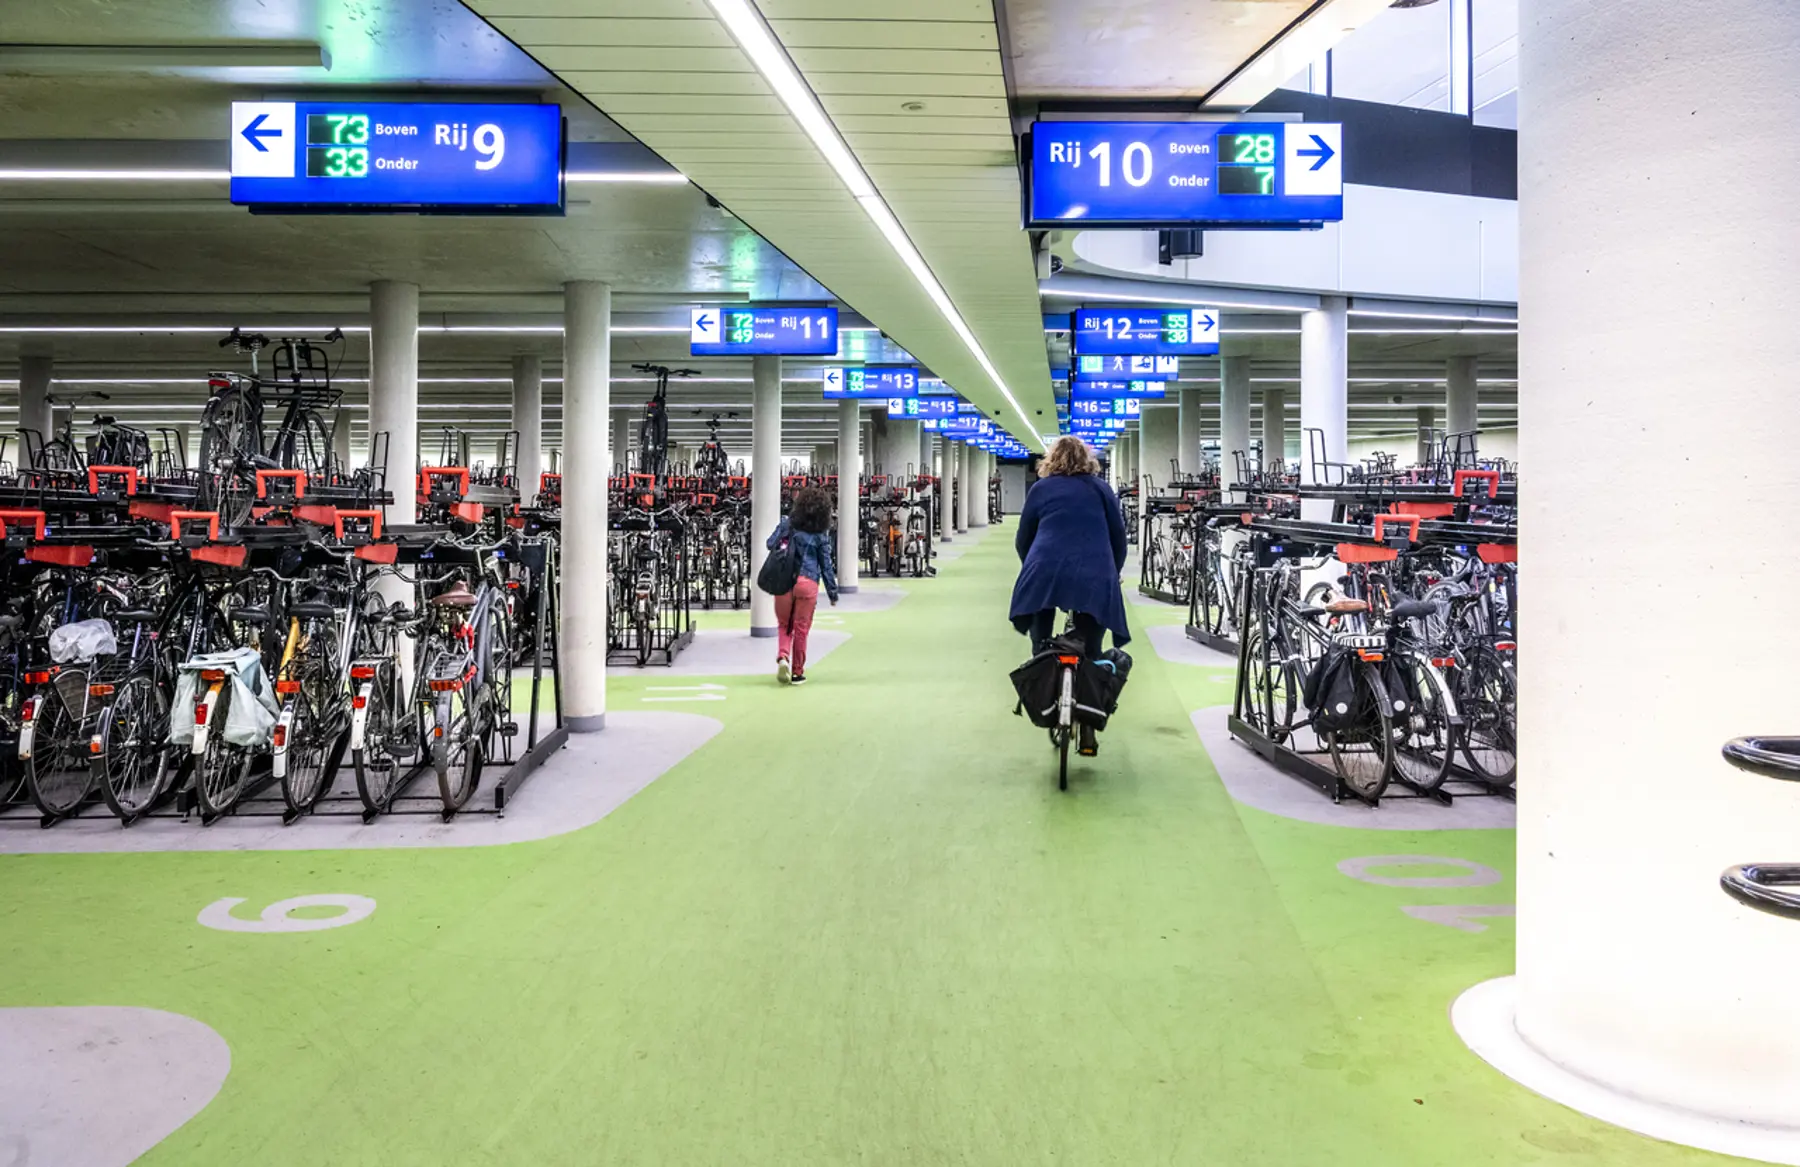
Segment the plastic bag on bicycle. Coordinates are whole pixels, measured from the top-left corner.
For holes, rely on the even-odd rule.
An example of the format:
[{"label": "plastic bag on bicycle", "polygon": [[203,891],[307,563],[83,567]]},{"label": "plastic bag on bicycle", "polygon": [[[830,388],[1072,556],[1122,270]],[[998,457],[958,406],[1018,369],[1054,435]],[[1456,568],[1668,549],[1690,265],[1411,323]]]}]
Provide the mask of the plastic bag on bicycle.
[{"label": "plastic bag on bicycle", "polygon": [[1026,716],[1038,729],[1057,726],[1062,670],[1061,656],[1081,658],[1074,675],[1074,722],[1102,731],[1117,708],[1118,699],[1131,670],[1131,657],[1121,649],[1109,649],[1099,661],[1085,659],[1080,639],[1060,636],[1010,674],[1018,699],[1014,713]]}]

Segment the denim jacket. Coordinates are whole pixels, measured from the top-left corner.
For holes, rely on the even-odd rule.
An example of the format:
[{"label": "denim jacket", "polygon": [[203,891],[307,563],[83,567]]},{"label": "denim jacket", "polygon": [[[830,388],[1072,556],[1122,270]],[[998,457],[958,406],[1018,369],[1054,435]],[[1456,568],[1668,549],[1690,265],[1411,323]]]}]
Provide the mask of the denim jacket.
[{"label": "denim jacket", "polygon": [[773,552],[786,540],[792,539],[799,553],[800,575],[822,584],[832,602],[837,602],[839,595],[833,557],[832,539],[830,533],[813,533],[795,530],[788,516],[783,516],[776,530],[766,541],[766,547]]}]

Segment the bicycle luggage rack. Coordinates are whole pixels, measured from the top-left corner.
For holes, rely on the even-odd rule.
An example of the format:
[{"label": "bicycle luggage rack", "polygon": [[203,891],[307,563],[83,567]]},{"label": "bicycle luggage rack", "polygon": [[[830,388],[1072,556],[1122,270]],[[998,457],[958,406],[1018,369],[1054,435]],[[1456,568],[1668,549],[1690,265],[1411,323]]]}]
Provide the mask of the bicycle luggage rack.
[{"label": "bicycle luggage rack", "polygon": [[[1734,865],[1720,875],[1721,889],[1738,902],[1762,912],[1800,921],[1800,892],[1785,889],[1800,887],[1800,863],[1753,862]],[[1753,736],[1736,738],[1726,743],[1721,750],[1725,760],[1737,768],[1760,776],[1788,782],[1800,782],[1800,737]]]}]

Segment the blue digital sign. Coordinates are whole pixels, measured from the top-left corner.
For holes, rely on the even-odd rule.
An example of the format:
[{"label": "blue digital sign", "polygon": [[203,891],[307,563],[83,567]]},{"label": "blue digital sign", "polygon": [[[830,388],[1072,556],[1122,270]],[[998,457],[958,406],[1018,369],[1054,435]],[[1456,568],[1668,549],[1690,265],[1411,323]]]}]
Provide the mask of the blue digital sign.
[{"label": "blue digital sign", "polygon": [[1094,122],[1038,122],[1032,127],[1027,202],[1027,227],[1050,228],[1087,224],[1099,227],[1314,227],[1343,218],[1342,133],[1338,123]]},{"label": "blue digital sign", "polygon": [[829,368],[824,370],[822,388],[825,399],[879,399],[889,401],[901,399],[917,399],[918,371],[915,366],[861,367]]},{"label": "blue digital sign", "polygon": [[1072,373],[1076,381],[1095,380],[1176,380],[1180,375],[1180,361],[1176,356],[1077,355]]},{"label": "blue digital sign", "polygon": [[563,207],[564,131],[560,106],[551,104],[387,103],[350,100],[232,103],[230,202],[253,209],[354,212],[401,210],[560,214]]},{"label": "blue digital sign", "polygon": [[909,397],[889,399],[887,406],[890,417],[903,415],[908,418],[945,418],[957,416],[957,400],[952,397]]},{"label": "blue digital sign", "polygon": [[1080,381],[1071,386],[1071,400],[1087,400],[1129,398],[1160,400],[1166,397],[1165,382],[1127,381]]},{"label": "blue digital sign", "polygon": [[1085,356],[1138,355],[1143,356],[1218,355],[1222,321],[1216,308],[1118,306],[1111,308],[1083,308],[1072,314],[1074,351]]},{"label": "blue digital sign", "polygon": [[1070,417],[1135,417],[1141,415],[1141,398],[1116,398],[1112,399],[1072,399],[1069,406]]},{"label": "blue digital sign", "polygon": [[[690,353],[694,356],[787,355],[835,356],[838,345],[838,311],[836,307],[750,305],[739,307],[690,309]],[[870,396],[890,396],[885,393]]]}]

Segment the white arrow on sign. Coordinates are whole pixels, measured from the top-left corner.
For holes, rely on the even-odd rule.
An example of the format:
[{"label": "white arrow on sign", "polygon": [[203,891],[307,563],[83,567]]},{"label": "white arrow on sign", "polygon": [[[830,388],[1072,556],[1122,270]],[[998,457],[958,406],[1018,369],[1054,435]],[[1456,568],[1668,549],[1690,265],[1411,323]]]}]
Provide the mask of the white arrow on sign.
[{"label": "white arrow on sign", "polygon": [[720,344],[722,313],[713,309],[692,309],[690,320],[690,338],[692,344]]},{"label": "white arrow on sign", "polygon": [[822,378],[822,389],[826,392],[841,392],[844,387],[844,368],[824,368]]},{"label": "white arrow on sign", "polygon": [[656,692],[680,692],[721,691],[726,690],[727,686],[711,683],[704,683],[696,686],[647,686],[647,691]]}]

